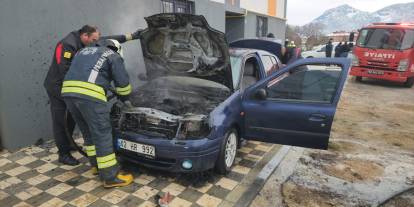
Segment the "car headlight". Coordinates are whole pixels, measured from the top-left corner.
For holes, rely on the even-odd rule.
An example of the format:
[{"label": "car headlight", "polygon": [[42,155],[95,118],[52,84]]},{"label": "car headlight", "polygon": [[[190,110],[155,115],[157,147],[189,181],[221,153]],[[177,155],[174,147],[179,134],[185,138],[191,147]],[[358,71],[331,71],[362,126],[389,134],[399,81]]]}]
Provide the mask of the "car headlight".
[{"label": "car headlight", "polygon": [[409,59],[405,59],[401,60],[397,69],[397,71],[401,71],[402,72],[407,71],[407,70],[409,66]]},{"label": "car headlight", "polygon": [[178,135],[177,137],[181,139],[194,139],[203,138],[207,136],[210,132],[210,128],[208,124],[205,119],[203,120],[182,120],[179,129]]},{"label": "car headlight", "polygon": [[357,56],[353,55],[352,56],[352,66],[359,66],[360,62],[359,64],[359,60]]}]

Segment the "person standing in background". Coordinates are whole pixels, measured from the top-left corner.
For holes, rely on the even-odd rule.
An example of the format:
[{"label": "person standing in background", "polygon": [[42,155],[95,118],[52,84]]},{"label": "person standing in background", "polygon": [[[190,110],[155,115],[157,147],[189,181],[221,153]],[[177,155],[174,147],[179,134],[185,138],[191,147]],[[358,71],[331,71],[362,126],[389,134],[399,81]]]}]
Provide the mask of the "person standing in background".
[{"label": "person standing in background", "polygon": [[334,39],[329,39],[328,43],[326,45],[325,49],[325,53],[327,58],[331,58],[332,56],[333,47],[332,40]]},{"label": "person standing in background", "polygon": [[342,45],[342,42],[340,42],[335,48],[335,53],[334,57],[340,57]]}]

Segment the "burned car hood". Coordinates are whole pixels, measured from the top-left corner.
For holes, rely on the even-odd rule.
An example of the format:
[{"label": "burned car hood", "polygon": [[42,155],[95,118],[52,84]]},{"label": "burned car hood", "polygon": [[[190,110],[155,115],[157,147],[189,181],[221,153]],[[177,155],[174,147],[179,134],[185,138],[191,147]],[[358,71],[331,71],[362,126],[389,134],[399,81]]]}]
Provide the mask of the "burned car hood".
[{"label": "burned car hood", "polygon": [[224,33],[211,28],[203,16],[184,14],[159,14],[144,18],[149,27],[143,31],[141,35],[141,43],[146,69],[148,79],[151,80],[163,76],[184,76],[209,80],[222,84],[233,90],[231,70],[230,64],[228,47]]}]

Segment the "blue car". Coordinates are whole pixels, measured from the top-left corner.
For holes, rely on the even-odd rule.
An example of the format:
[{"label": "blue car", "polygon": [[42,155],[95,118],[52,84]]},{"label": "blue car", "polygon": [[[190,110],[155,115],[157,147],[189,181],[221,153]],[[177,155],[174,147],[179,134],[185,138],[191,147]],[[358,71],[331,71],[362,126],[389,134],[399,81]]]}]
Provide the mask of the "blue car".
[{"label": "blue car", "polygon": [[349,59],[312,59],[300,60],[284,68],[280,68],[281,64],[277,57],[267,52],[255,49],[237,48],[228,48],[224,34],[211,28],[203,16],[183,14],[159,14],[146,18],[149,27],[142,33],[141,44],[146,66],[146,83],[134,91],[130,98],[135,108],[121,110],[115,106],[112,114],[114,141],[119,156],[123,159],[153,168],[174,172],[199,172],[214,168],[220,173],[224,174],[230,171],[235,159],[237,150],[242,139],[321,149],[327,149],[331,127],[336,109],[350,66]]}]

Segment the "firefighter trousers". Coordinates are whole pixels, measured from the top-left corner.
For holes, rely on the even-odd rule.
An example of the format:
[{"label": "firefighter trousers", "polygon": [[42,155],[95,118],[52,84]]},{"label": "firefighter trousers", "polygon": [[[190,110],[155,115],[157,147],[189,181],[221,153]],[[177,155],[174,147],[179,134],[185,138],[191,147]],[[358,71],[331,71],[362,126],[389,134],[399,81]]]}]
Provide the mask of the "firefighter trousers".
[{"label": "firefighter trousers", "polygon": [[120,168],[115,155],[113,146],[112,129],[110,119],[110,108],[112,104],[73,97],[64,97],[64,100],[67,106],[79,128],[84,138],[86,150],[91,166],[99,168],[98,169],[101,180],[111,180],[115,178]]}]

